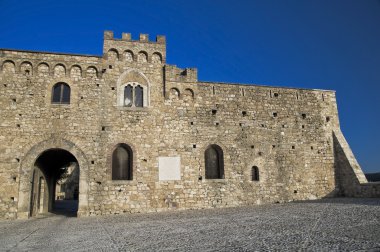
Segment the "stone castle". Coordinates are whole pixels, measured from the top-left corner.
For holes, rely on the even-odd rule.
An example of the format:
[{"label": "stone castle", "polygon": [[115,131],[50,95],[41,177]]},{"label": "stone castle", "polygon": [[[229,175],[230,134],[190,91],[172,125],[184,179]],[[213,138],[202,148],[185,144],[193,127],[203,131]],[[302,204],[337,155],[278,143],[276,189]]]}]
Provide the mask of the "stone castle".
[{"label": "stone castle", "polygon": [[380,186],[368,182],[340,130],[335,91],[206,82],[198,81],[196,68],[181,69],[166,63],[166,38],[158,35],[155,41],[150,41],[148,35],[141,33],[138,41],[132,40],[130,34],[124,32],[121,39],[114,38],[113,32],[105,31],[104,36],[103,56],[99,56],[0,49],[0,219],[26,218],[53,210],[57,183],[66,168],[75,166],[79,169],[78,216],[223,207],[282,202],[337,196],[380,196]]}]

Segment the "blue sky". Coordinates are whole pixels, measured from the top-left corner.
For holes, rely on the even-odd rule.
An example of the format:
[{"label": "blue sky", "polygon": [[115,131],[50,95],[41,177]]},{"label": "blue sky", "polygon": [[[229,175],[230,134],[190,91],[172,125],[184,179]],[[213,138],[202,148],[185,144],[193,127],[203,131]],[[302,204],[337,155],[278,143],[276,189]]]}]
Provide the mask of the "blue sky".
[{"label": "blue sky", "polygon": [[0,0],[0,48],[6,48],[101,55],[103,30],[113,30],[118,37],[123,32],[130,32],[136,40],[139,33],[148,33],[153,40],[157,34],[167,35],[167,62],[182,67],[198,67],[199,80],[250,83],[294,87],[328,89],[336,90],[342,130],[360,164],[365,172],[380,171],[380,118],[380,0],[260,0],[199,0],[183,1],[179,0],[93,1],[22,1]]}]

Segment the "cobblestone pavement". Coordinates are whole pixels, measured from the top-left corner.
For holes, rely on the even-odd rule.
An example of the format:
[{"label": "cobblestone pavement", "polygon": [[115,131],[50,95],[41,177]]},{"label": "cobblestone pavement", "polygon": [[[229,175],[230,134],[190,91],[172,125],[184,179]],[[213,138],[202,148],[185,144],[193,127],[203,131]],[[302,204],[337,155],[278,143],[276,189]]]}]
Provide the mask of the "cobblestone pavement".
[{"label": "cobblestone pavement", "polygon": [[163,251],[317,251],[380,251],[380,199],[360,199],[338,198],[303,202],[222,209],[178,211],[159,213],[92,217],[78,218],[56,215],[26,220],[8,221],[0,221],[0,251]]}]

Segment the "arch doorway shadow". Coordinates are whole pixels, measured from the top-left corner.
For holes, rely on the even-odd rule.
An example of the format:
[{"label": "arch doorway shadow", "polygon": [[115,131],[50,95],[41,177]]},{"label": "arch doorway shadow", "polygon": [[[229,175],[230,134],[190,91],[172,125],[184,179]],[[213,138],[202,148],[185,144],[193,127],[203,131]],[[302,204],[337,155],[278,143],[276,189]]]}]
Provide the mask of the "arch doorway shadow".
[{"label": "arch doorway shadow", "polygon": [[30,194],[30,199],[29,216],[33,217],[38,215],[50,213],[72,217],[77,216],[78,207],[79,185],[79,177],[80,169],[78,161],[73,154],[66,150],[58,148],[52,148],[41,153],[41,154],[36,160],[33,167],[32,184]]}]

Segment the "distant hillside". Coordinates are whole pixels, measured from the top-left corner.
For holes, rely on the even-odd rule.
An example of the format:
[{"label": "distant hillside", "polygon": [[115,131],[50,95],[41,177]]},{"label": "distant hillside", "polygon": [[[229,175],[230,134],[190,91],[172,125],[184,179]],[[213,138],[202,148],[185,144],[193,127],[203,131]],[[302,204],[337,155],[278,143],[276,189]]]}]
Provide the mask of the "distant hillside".
[{"label": "distant hillside", "polygon": [[369,173],[365,174],[366,178],[367,178],[368,182],[376,182],[380,181],[380,172],[376,173]]}]

